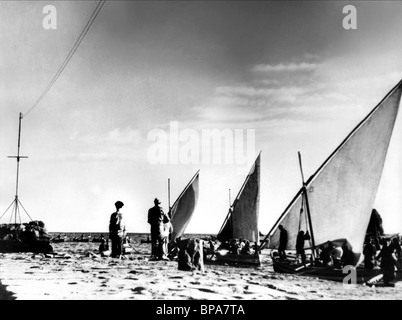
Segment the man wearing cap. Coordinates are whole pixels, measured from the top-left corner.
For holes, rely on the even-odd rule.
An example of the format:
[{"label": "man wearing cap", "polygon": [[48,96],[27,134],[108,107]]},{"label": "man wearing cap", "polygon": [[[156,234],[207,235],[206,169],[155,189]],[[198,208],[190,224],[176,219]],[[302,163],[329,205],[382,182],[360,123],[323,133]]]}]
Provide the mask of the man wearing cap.
[{"label": "man wearing cap", "polygon": [[119,210],[125,205],[120,201],[115,202],[116,211],[111,214],[109,226],[109,237],[111,241],[111,257],[115,258],[122,256],[122,245],[125,235],[126,230],[125,229],[125,225],[122,214]]},{"label": "man wearing cap", "polygon": [[153,259],[165,260],[169,260],[167,257],[166,247],[164,244],[164,238],[162,234],[164,230],[164,224],[170,221],[168,216],[159,205],[162,203],[156,197],[154,200],[154,206],[148,210],[148,222],[151,227],[151,255]]}]

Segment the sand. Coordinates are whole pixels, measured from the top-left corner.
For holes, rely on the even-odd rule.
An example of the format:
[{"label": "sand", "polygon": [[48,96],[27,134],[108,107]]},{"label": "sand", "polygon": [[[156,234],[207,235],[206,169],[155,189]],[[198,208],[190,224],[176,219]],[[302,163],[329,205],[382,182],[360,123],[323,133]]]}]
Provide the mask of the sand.
[{"label": "sand", "polygon": [[319,300],[350,299],[357,300],[374,299],[378,300],[389,299],[402,299],[402,286],[398,283],[395,288],[379,287],[369,287],[362,285],[345,287],[340,283],[308,277],[280,274],[274,272],[267,252],[262,251],[262,265],[258,267],[245,267],[211,264],[205,264],[205,272],[179,271],[177,261],[149,261],[150,244],[134,244],[135,251],[123,260],[100,257],[97,253],[98,243],[52,243],[56,255],[49,255],[26,253],[14,253],[0,254],[0,299],[35,300],[191,300],[195,299],[218,300],[271,300],[282,299]]}]

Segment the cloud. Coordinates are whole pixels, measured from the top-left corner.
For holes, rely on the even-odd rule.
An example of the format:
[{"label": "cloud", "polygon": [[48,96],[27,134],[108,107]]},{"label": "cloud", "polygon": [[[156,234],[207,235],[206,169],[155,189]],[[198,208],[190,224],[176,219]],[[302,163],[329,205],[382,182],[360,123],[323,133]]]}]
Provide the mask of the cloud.
[{"label": "cloud", "polygon": [[320,64],[307,62],[294,63],[292,62],[293,63],[288,63],[286,64],[282,63],[275,65],[266,64],[262,64],[256,65],[253,69],[253,71],[258,72],[291,72],[308,71],[312,71],[316,69],[319,65]]},{"label": "cloud", "polygon": [[92,144],[100,144],[104,146],[106,145],[111,146],[131,146],[140,144],[145,141],[142,134],[140,130],[128,128],[120,129],[122,128],[116,128],[108,132],[100,135],[89,135],[79,138],[79,139],[85,143]]}]

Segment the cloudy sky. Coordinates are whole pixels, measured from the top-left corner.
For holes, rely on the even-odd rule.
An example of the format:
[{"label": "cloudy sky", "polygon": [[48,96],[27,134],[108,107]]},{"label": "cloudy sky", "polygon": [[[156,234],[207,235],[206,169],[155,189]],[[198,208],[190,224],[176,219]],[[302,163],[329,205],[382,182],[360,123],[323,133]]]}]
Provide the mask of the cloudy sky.
[{"label": "cloudy sky", "polygon": [[[186,232],[199,233],[217,233],[227,213],[229,188],[233,200],[258,152],[262,150],[260,229],[264,234],[268,231],[301,186],[297,150],[302,152],[305,177],[309,177],[354,127],[402,77],[402,19],[402,2],[284,1],[107,1],[70,62],[46,96],[22,121],[22,154],[30,157],[21,163],[20,200],[33,218],[43,220],[50,231],[105,232],[116,200],[123,201],[129,232],[148,232],[147,211],[157,196],[167,208],[167,179],[171,179],[171,199],[172,203],[196,171],[200,169],[200,194],[198,206]],[[2,214],[14,199],[16,162],[6,157],[16,154],[19,112],[27,113],[57,72],[97,5],[97,1],[0,1],[0,206]],[[230,163],[224,159],[221,164],[204,163],[200,152],[198,162],[153,164],[148,155],[154,143],[147,138],[158,128],[169,136],[172,123],[177,123],[180,132],[188,129],[197,133],[202,146],[202,130],[214,129],[244,132],[255,130],[255,141],[252,145],[243,139],[242,157]],[[386,232],[402,232],[402,152],[400,146],[402,135],[402,120],[398,117],[375,206],[383,217]],[[43,6],[53,4],[57,10],[57,30],[43,29]],[[357,30],[345,30],[343,7],[351,4],[357,9]],[[9,220],[7,214],[1,222]]]}]

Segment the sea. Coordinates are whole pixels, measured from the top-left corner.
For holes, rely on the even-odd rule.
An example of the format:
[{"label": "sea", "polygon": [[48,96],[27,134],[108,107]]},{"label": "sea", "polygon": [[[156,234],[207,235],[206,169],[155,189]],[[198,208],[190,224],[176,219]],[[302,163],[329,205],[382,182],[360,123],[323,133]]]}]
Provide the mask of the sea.
[{"label": "sea", "polygon": [[[59,236],[66,241],[73,241],[73,239],[80,238],[82,237],[90,242],[94,240],[99,239],[102,235],[106,240],[109,236],[109,232],[48,232],[49,236],[53,239],[57,238]],[[150,233],[132,233],[128,232],[127,235],[130,238],[131,242],[141,242],[141,240],[146,240],[150,237]],[[212,237],[216,237],[216,234],[194,234],[190,233],[185,235],[184,233],[183,238],[188,238],[205,239],[203,240],[209,239]]]}]

